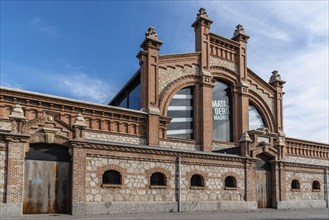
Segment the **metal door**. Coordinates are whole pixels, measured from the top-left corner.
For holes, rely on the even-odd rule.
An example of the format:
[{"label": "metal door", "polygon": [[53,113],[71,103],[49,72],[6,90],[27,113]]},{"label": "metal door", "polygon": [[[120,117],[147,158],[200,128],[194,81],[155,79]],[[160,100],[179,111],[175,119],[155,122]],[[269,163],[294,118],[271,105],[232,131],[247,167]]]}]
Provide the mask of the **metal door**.
[{"label": "metal door", "polygon": [[26,156],[25,161],[24,191],[23,206],[23,214],[37,214],[60,213],[71,213],[71,163],[70,156],[68,152],[68,148],[64,146],[53,144],[45,144],[32,144],[29,151]]},{"label": "metal door", "polygon": [[256,181],[257,179],[256,187],[256,191],[258,208],[269,208],[271,207],[272,195],[272,190],[271,172],[269,171],[257,170],[256,173]]}]

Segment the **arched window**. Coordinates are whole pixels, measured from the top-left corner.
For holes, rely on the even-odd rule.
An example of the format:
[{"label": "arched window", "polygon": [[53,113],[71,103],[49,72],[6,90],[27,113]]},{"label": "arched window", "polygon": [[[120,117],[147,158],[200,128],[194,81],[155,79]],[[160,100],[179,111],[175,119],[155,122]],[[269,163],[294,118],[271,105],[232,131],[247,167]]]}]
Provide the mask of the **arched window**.
[{"label": "arched window", "polygon": [[190,86],[189,88],[184,88],[174,95],[169,105],[168,110],[167,116],[172,119],[168,126],[167,135],[172,137],[188,139],[193,139],[193,125],[194,127],[193,118],[193,90]]},{"label": "arched window", "polygon": [[102,182],[104,184],[109,184],[118,185],[122,184],[121,178],[121,174],[117,171],[113,170],[107,170],[109,171],[105,171],[103,175]]},{"label": "arched window", "polygon": [[225,187],[234,188],[238,187],[237,186],[235,177],[231,176],[227,176],[225,179]]},{"label": "arched window", "polygon": [[191,185],[193,187],[203,187],[204,185],[204,179],[201,175],[197,174],[194,174],[191,178],[190,186]]},{"label": "arched window", "polygon": [[312,186],[312,190],[320,190],[320,185],[319,181],[313,181]]},{"label": "arched window", "polygon": [[300,188],[300,184],[298,180],[297,179],[293,179],[295,180],[292,180],[291,185],[291,189],[295,190],[299,190]]},{"label": "arched window", "polygon": [[231,90],[229,85],[225,83],[220,81],[216,81],[213,89],[212,98],[212,104],[213,126],[213,139],[223,141],[231,141],[231,126],[232,121],[231,118]]},{"label": "arched window", "polygon": [[255,130],[259,128],[264,128],[265,126],[265,124],[263,118],[255,106],[250,104],[249,107],[249,130]]},{"label": "arched window", "polygon": [[151,177],[151,185],[156,186],[166,186],[166,179],[165,175],[159,172],[156,172],[152,174]]}]

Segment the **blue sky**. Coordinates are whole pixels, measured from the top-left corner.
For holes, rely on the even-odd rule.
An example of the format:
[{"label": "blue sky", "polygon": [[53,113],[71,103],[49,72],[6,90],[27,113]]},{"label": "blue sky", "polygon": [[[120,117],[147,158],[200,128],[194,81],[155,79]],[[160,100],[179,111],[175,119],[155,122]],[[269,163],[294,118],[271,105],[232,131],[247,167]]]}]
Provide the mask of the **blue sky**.
[{"label": "blue sky", "polygon": [[160,39],[164,41],[160,51],[161,54],[181,53],[194,51],[194,32],[191,26],[200,7],[206,8],[209,16],[214,22],[210,30],[227,38],[232,37],[236,24],[242,24],[250,38],[248,44],[248,66],[267,82],[273,70],[278,70],[285,81],[284,107],[285,131],[288,136],[329,143],[328,47],[328,1],[1,1],[1,86],[10,87],[100,103],[107,103],[120,88],[135,72],[139,67],[136,55],[140,50],[139,46],[144,38],[144,34],[151,25],[155,27]]}]

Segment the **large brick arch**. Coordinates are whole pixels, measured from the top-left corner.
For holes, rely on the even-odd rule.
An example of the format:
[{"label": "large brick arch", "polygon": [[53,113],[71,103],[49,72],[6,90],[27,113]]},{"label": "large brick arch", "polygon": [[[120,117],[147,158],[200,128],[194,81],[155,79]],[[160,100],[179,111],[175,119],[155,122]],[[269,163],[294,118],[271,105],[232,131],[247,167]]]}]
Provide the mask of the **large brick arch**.
[{"label": "large brick arch", "polygon": [[248,94],[249,99],[249,103],[253,104],[257,109],[259,112],[263,117],[268,128],[270,132],[275,132],[276,125],[274,117],[272,113],[271,114],[271,110],[263,99],[258,95],[254,92],[249,90],[249,96]]},{"label": "large brick arch", "polygon": [[194,86],[198,84],[199,82],[199,77],[192,75],[187,75],[189,76],[184,76],[179,78],[172,82],[167,86],[165,87],[163,91],[164,91],[160,97],[160,111],[161,115],[166,116],[168,107],[172,98],[177,92],[186,87]]},{"label": "large brick arch", "polygon": [[238,84],[238,75],[234,72],[228,69],[223,67],[218,67],[216,66],[211,68],[212,69],[212,73],[211,71],[213,78],[215,78],[221,80],[223,80],[231,84],[232,86],[232,91]]}]

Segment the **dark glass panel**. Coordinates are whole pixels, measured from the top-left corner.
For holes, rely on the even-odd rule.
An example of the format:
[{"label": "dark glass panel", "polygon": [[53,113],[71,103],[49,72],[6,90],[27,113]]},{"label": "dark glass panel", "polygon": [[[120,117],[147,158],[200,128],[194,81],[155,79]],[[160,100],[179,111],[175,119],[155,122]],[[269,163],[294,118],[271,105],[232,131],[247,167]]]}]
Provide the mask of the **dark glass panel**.
[{"label": "dark glass panel", "polygon": [[300,185],[298,179],[297,181],[296,179],[292,181],[291,186],[292,189],[300,189]]},{"label": "dark glass panel", "polygon": [[35,144],[31,144],[29,150],[26,154],[26,155],[25,159],[30,160],[37,160],[56,161],[67,162],[71,162],[71,157],[69,153],[69,148],[65,146],[54,144],[41,143],[37,143]]},{"label": "dark glass panel", "polygon": [[204,181],[202,176],[197,174],[196,174],[192,176],[191,179],[191,186],[196,186],[203,187],[204,185]]},{"label": "dark glass panel", "polygon": [[180,138],[189,139],[193,138],[193,96],[192,88],[184,88],[174,95],[169,105],[167,115],[170,118],[172,118],[172,120],[168,126],[167,135],[173,137]]},{"label": "dark glass panel", "polygon": [[125,108],[129,107],[126,105],[128,105],[128,101],[127,103],[128,98],[126,96],[121,102],[119,105],[119,107]]},{"label": "dark glass panel", "polygon": [[231,110],[231,100],[230,95],[231,97],[230,87],[226,84],[222,82],[218,81],[216,81],[213,89],[212,98],[212,103],[213,125],[213,139],[224,141],[231,141],[231,118],[230,114]]},{"label": "dark glass panel", "polygon": [[105,184],[121,184],[121,176],[119,172],[114,170],[109,170],[105,172],[104,172],[103,176],[103,180],[102,183]]},{"label": "dark glass panel", "polygon": [[192,122],[178,122],[174,123],[170,123],[168,126],[168,130],[181,130],[183,129],[188,130],[192,128],[193,124]]},{"label": "dark glass panel", "polygon": [[236,187],[236,179],[234,178],[235,177],[229,176],[225,178],[225,187],[234,187],[232,188]]},{"label": "dark glass panel", "polygon": [[164,186],[166,185],[165,177],[164,174],[157,172],[155,173],[153,173],[151,177],[151,185]]},{"label": "dark glass panel", "polygon": [[186,118],[193,117],[193,111],[182,111],[171,110],[169,111],[168,112],[167,116],[171,118]]},{"label": "dark glass panel", "polygon": [[320,183],[317,181],[313,181],[312,188],[314,190],[320,190]]},{"label": "dark glass panel", "polygon": [[192,106],[192,99],[177,99],[173,98],[170,103],[170,106]]},{"label": "dark glass panel", "polygon": [[129,97],[129,109],[131,109],[140,110],[141,106],[141,101],[140,92],[141,94],[140,84],[138,85],[130,92]]},{"label": "dark glass panel", "polygon": [[264,128],[265,126],[264,121],[261,115],[258,110],[257,110],[255,106],[251,105],[249,105],[249,130],[255,130],[259,128]]}]

